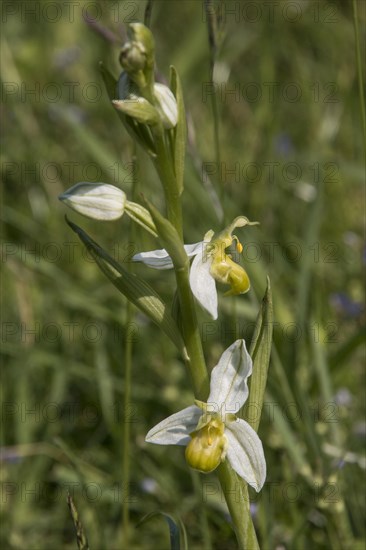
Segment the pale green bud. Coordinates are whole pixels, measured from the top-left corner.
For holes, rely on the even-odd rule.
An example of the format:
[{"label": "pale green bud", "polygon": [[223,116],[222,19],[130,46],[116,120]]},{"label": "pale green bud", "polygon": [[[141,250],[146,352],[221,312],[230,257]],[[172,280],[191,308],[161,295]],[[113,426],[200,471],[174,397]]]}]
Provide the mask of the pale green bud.
[{"label": "pale green bud", "polygon": [[140,23],[133,23],[128,26],[128,33],[129,41],[123,47],[119,58],[121,65],[138,87],[139,89],[139,94],[147,99],[152,100],[154,77],[154,41],[152,33],[147,27]]},{"label": "pale green bud", "polygon": [[124,192],[115,186],[103,183],[92,183],[80,182],[69,189],[59,196],[59,199],[77,212],[89,218],[98,220],[107,221],[115,220],[121,217],[124,212],[126,200],[126,196]]},{"label": "pale green bud", "polygon": [[145,69],[146,59],[146,54],[144,46],[140,43],[134,42],[127,42],[123,47],[120,54],[119,60],[122,67],[129,73],[136,72]]},{"label": "pale green bud", "polygon": [[154,83],[154,93],[156,101],[157,101],[156,106],[159,112],[163,125],[167,129],[174,128],[178,121],[178,112],[177,103],[173,93],[166,85],[159,83]]},{"label": "pale green bud", "polygon": [[141,23],[137,22],[135,23],[131,23],[128,28],[128,32],[130,40],[138,44],[143,51],[146,57],[146,68],[151,70],[154,66],[154,57],[155,49],[154,38],[152,33],[149,28]]}]

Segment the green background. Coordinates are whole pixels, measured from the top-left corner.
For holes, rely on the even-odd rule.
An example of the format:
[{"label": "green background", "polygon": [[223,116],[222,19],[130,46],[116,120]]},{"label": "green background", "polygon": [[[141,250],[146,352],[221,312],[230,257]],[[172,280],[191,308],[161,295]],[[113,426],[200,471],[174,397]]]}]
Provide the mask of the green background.
[{"label": "green background", "polygon": [[[32,550],[76,548],[75,536],[66,503],[68,488],[73,495],[92,549],[127,548],[122,527],[122,502],[128,498],[132,526],[129,548],[169,548],[169,531],[162,518],[134,527],[148,513],[159,510],[181,519],[188,533],[189,548],[236,548],[218,479],[188,470],[181,448],[147,445],[143,438],[152,425],[193,402],[192,391],[180,356],[159,329],[138,312],[126,325],[126,301],[96,268],[64,221],[65,208],[57,196],[78,181],[103,182],[118,185],[135,201],[141,191],[163,210],[162,193],[152,165],[141,150],[135,149],[108,100],[97,65],[102,61],[117,78],[120,72],[118,54],[125,37],[125,24],[144,18],[145,1],[76,2],[2,2],[2,137],[1,162],[3,189],[2,442],[1,547]],[[261,223],[236,232],[244,246],[241,262],[251,278],[252,290],[245,297],[225,298],[219,288],[219,320],[214,322],[200,309],[199,319],[208,366],[213,367],[224,349],[238,336],[249,342],[268,273],[271,279],[275,313],[274,344],[260,434],[267,459],[267,482],[260,495],[252,494],[252,512],[262,549],[363,548],[365,437],[362,336],[364,318],[362,281],[363,247],[364,150],[352,2],[214,2],[218,23],[214,89],[210,83],[210,54],[206,15],[201,1],[155,1],[152,7],[151,28],[155,36],[158,77],[163,82],[172,63],[181,76],[188,118],[189,137],[184,196],[185,242],[199,242],[208,229],[219,230],[239,214]],[[128,264],[134,252],[159,248],[159,243],[125,218],[113,223],[99,223],[70,212],[66,213],[121,262]],[[145,278],[171,305],[174,291],[174,274],[133,265],[131,269]],[[133,363],[131,403],[124,408],[124,367],[126,342],[132,342]],[[122,435],[127,422],[130,428],[131,477],[127,487],[122,474]],[[213,96],[216,100],[219,148],[215,147]],[[365,2],[358,2],[359,26],[365,28]],[[83,21],[88,9],[93,25]]]}]

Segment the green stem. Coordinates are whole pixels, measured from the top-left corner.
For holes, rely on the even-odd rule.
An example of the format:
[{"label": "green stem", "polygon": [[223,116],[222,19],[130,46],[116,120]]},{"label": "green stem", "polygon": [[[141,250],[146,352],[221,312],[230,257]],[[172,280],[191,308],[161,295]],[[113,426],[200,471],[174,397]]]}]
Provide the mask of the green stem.
[{"label": "green stem", "polygon": [[195,396],[198,400],[206,401],[209,394],[209,381],[197,320],[194,302],[189,282],[189,261],[183,269],[176,269],[176,277],[180,302],[181,310],[183,337],[188,353],[189,358],[187,365],[191,375]]},{"label": "green stem", "polygon": [[180,197],[176,182],[175,174],[172,168],[165,141],[162,127],[160,126],[154,128],[154,141],[157,153],[157,156],[154,160],[154,164],[163,185],[166,200],[167,214],[168,219],[176,229],[183,241],[183,227]]},{"label": "green stem", "polygon": [[233,523],[238,544],[239,550],[259,550],[259,546],[254,527],[250,514],[248,489],[246,483],[239,479],[236,474],[231,468],[226,460],[218,469],[219,480],[224,494]]},{"label": "green stem", "polygon": [[[196,314],[195,306],[189,282],[189,259],[183,268],[175,270],[181,310],[183,336],[186,346],[189,358],[187,365],[191,375],[195,395],[197,399],[206,400],[209,394],[209,381]],[[164,137],[162,126],[158,126],[153,129],[157,156],[154,163],[163,186],[166,201],[168,218],[177,231],[183,242],[183,234],[182,215],[180,195],[177,185],[171,159]]]}]

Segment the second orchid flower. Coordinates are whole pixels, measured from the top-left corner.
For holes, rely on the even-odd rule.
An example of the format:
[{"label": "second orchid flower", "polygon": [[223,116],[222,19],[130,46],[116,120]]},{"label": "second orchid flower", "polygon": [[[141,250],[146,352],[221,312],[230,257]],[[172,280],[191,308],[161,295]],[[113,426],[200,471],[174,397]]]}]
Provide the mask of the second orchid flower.
[{"label": "second orchid flower", "polygon": [[[250,225],[255,225],[259,222],[250,222],[244,215],[234,219],[232,223],[215,237],[213,231],[206,233],[202,242],[183,246],[189,258],[193,257],[190,273],[190,284],[192,292],[201,305],[216,320],[218,316],[218,303],[216,287],[216,281],[231,286],[225,295],[236,295],[246,293],[250,288],[250,281],[245,269],[234,261],[226,249],[236,240],[236,248],[239,254],[242,250],[242,246],[237,236],[232,234],[235,228]],[[138,253],[131,259],[136,262],[141,262],[150,267],[163,270],[173,268],[173,262],[165,249]]]}]

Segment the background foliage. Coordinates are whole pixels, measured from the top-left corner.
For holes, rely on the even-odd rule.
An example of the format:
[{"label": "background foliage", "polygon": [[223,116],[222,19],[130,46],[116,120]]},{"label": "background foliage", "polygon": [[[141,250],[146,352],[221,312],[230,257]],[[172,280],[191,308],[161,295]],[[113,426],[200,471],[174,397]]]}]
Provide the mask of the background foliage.
[{"label": "background foliage", "polygon": [[[110,105],[97,67],[100,60],[117,76],[119,51],[128,21],[143,20],[145,1],[2,2],[2,117],[3,243],[2,390],[2,546],[17,549],[75,548],[75,535],[66,502],[68,489],[73,495],[92,548],[123,548],[122,503],[128,497],[132,526],[148,513],[161,510],[181,519],[187,530],[190,548],[235,548],[216,476],[198,476],[186,467],[181,449],[145,445],[144,437],[150,426],[192,402],[190,384],[176,351],[155,326],[139,313],[126,326],[127,304],[86,255],[64,221],[64,208],[56,197],[77,181],[102,181],[121,186],[126,192],[143,193],[162,206],[161,190],[149,161],[131,142]],[[234,300],[221,298],[219,322],[199,313],[208,365],[213,366],[223,350],[238,336],[250,340],[267,273],[271,277],[276,321],[272,360],[260,434],[264,442],[269,479],[261,495],[253,495],[252,509],[262,548],[363,548],[365,433],[362,358],[362,247],[363,151],[352,4],[341,2],[220,2],[213,5],[222,15],[218,30],[215,73],[220,149],[215,148],[206,14],[200,1],[153,1],[151,27],[155,35],[159,75],[167,77],[170,63],[175,65],[182,79],[188,115],[190,144],[185,176],[185,241],[196,243],[209,228],[217,230],[242,213],[262,225],[240,232],[244,247],[242,260],[252,280],[252,293]],[[128,262],[135,251],[157,248],[158,243],[126,220],[98,225],[75,214],[70,216],[120,260]],[[130,548],[169,548],[169,533],[164,521],[158,517],[132,530]],[[174,290],[174,276],[133,265],[171,304]],[[133,343],[132,400],[127,410],[123,409],[125,342]],[[128,492],[122,474],[122,433],[127,422],[130,426],[132,466]],[[359,2],[359,24],[365,23],[365,3]],[[86,11],[95,23],[85,24]]]}]

